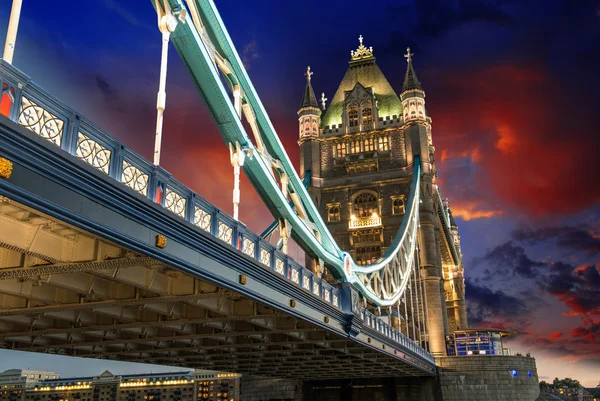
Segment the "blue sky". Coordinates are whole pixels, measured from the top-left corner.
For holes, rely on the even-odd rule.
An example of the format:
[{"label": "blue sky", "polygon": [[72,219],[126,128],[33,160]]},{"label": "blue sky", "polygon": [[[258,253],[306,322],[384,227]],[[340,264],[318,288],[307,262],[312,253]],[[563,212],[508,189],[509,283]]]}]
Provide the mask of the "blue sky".
[{"label": "blue sky", "polygon": [[[597,76],[600,65],[600,1],[510,1],[470,0],[382,1],[369,5],[356,1],[302,2],[299,6],[262,1],[216,0],[217,7],[292,160],[298,160],[296,112],[302,97],[306,65],[312,66],[314,90],[332,98],[347,66],[350,50],[355,49],[361,33],[367,46],[373,46],[377,62],[394,88],[399,92],[406,65],[403,55],[408,45],[415,54],[415,68],[427,94],[427,109],[433,121],[433,136],[443,196],[447,197],[460,226],[467,282],[470,324],[510,327],[521,333],[509,343],[514,351],[529,352],[536,356],[541,377],[570,376],[594,386],[600,373],[600,189],[597,163],[600,81]],[[84,2],[43,2],[24,0],[14,65],[51,92],[146,157],[152,156],[161,39],[151,1],[92,0]],[[163,146],[163,164],[175,177],[225,210],[230,210],[231,173],[226,149],[176,53],[171,48]],[[139,369],[100,361],[80,361],[47,356],[0,351],[0,367],[52,367],[63,375],[99,373],[106,368],[125,373]],[[270,216],[246,180],[242,185],[241,219],[258,232]],[[0,5],[0,26],[7,26],[9,1]]]}]

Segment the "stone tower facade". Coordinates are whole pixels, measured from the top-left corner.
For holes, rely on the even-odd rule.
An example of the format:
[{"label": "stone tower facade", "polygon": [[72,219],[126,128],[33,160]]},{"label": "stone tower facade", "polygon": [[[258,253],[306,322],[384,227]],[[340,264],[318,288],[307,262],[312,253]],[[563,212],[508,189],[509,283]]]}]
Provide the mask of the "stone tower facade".
[{"label": "stone tower facade", "polygon": [[421,182],[420,227],[418,237],[420,270],[418,276],[427,300],[427,322],[428,336],[422,343],[436,356],[446,355],[446,335],[457,328],[467,328],[464,300],[464,287],[458,230],[447,205],[442,201],[436,183],[436,173],[431,130],[431,120],[425,110],[425,94],[414,70],[410,50],[406,55],[408,63],[403,88],[399,93],[393,89],[377,65],[372,49],[363,45],[361,35],[359,48],[352,52],[348,68],[330,104],[326,108],[324,95],[320,109],[310,81],[311,73],[308,69],[306,88],[299,113],[301,160],[300,176],[311,175],[309,191],[322,216],[340,247],[349,252],[358,264],[371,264],[390,246],[403,221],[412,178],[414,156],[420,156],[422,172]]}]

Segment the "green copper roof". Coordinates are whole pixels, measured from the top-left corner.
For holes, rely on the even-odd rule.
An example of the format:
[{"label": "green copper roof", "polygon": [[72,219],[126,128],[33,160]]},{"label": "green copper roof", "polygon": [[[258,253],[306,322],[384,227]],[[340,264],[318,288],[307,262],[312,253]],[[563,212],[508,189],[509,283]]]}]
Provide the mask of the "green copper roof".
[{"label": "green copper roof", "polygon": [[353,89],[358,82],[365,88],[373,87],[379,111],[379,117],[383,117],[395,115],[402,116],[402,105],[399,98],[375,62],[375,58],[372,57],[368,59],[360,61],[351,61],[349,66],[325,114],[322,118],[322,126],[332,126],[342,123],[342,116],[344,104],[344,93]]}]

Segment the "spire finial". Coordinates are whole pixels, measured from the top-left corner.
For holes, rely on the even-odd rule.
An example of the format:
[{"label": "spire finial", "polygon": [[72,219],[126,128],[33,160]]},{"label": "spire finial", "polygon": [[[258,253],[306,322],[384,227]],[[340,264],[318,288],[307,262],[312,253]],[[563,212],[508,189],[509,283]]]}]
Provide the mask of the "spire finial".
[{"label": "spire finial", "polygon": [[308,66],[305,75],[306,76],[308,81],[312,80],[311,79],[312,74],[313,76],[313,72],[311,72],[311,68],[312,67]]},{"label": "spire finial", "polygon": [[363,45],[363,41],[364,39],[362,35],[359,35],[358,40],[359,38],[359,46],[356,50],[352,50],[351,52],[351,56],[352,60],[357,60],[362,59],[369,58],[373,57],[373,48],[371,47],[367,48]]},{"label": "spire finial", "polygon": [[407,62],[410,63],[411,63],[412,59],[412,57],[414,54],[410,52],[410,47],[407,47],[407,52],[404,56],[406,59],[407,57]]},{"label": "spire finial", "polygon": [[326,98],[324,93],[323,92],[321,97],[320,101],[321,99],[322,109],[325,110],[326,108],[326,102],[328,99]]}]

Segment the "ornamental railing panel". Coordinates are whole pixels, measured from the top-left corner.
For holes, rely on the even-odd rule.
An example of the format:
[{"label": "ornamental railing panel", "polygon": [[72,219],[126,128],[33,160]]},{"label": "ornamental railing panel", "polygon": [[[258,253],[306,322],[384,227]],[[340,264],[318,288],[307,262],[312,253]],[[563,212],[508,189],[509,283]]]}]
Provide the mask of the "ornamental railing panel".
[{"label": "ornamental railing panel", "polygon": [[18,123],[22,125],[31,131],[43,138],[60,147],[62,146],[64,121],[52,113],[29,98],[24,95],[21,99],[21,103],[19,112]]},{"label": "ornamental railing panel", "polygon": [[82,160],[106,174],[109,174],[112,152],[111,150],[89,136],[82,133],[83,132],[78,132],[77,142],[75,155]]}]

